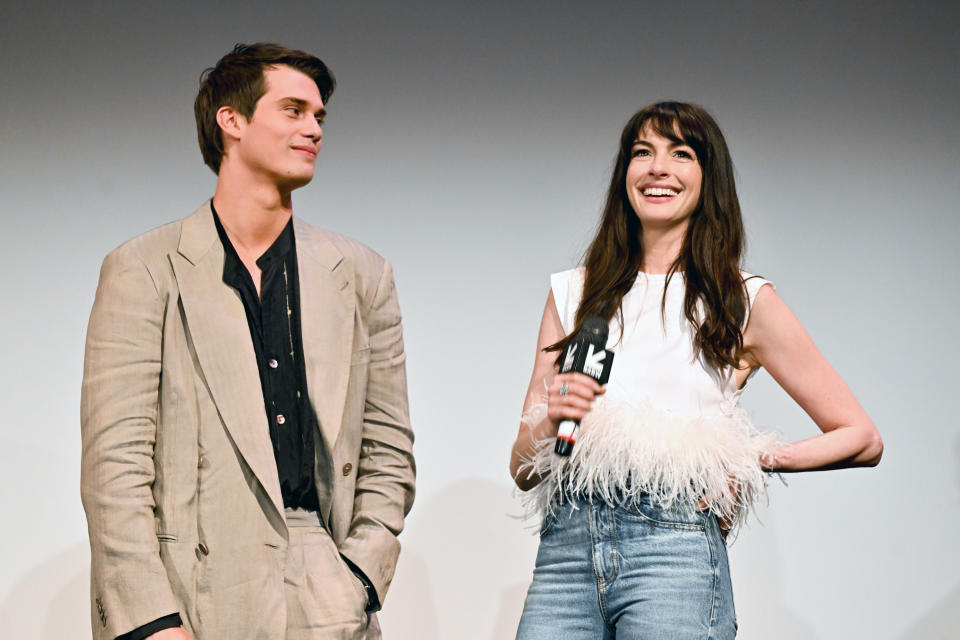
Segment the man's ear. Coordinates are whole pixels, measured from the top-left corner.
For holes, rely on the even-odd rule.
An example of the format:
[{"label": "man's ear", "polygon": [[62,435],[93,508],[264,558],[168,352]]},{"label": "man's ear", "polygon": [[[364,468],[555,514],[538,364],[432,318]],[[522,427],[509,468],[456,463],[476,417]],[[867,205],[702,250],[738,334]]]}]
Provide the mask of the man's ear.
[{"label": "man's ear", "polygon": [[216,113],[216,121],[222,132],[223,138],[239,139],[242,131],[242,127],[246,124],[246,118],[232,106],[221,106]]}]

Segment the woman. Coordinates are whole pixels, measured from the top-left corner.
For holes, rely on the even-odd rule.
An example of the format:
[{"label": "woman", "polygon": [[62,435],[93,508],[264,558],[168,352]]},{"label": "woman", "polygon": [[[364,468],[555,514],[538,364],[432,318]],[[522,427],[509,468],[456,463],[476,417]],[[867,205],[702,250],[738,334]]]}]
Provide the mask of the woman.
[{"label": "woman", "polygon": [[[538,353],[509,467],[518,486],[543,514],[540,546],[517,637],[526,640],[734,638],[736,625],[725,543],[726,531],[738,524],[765,488],[766,473],[877,465],[883,444],[872,422],[768,282],[739,270],[744,237],[728,146],[712,117],[697,105],[663,101],[635,113],[624,128],[601,222],[582,268],[553,275],[538,337]],[[750,376],[763,366],[814,420],[823,434],[788,445],[755,430],[738,404],[740,392]],[[605,387],[580,373],[557,374],[558,356],[591,315],[610,322],[609,348],[616,354],[609,382]],[[552,454],[560,420],[582,420],[581,436],[569,458]]]}]

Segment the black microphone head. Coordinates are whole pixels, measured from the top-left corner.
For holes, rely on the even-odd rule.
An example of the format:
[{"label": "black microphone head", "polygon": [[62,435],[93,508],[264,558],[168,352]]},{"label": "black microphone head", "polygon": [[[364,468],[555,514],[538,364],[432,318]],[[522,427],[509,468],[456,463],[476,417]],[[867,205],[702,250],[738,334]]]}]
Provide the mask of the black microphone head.
[{"label": "black microphone head", "polygon": [[598,316],[590,316],[585,319],[581,331],[585,334],[591,336],[591,339],[595,339],[600,343],[605,345],[608,337],[609,328],[607,322]]}]

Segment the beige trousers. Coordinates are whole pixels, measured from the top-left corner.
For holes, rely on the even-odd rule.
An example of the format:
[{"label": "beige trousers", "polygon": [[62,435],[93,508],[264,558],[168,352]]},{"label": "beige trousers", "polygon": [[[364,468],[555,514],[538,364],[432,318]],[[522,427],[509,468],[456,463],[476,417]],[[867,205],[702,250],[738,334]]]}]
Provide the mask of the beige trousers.
[{"label": "beige trousers", "polygon": [[287,509],[286,515],[289,532],[289,543],[285,576],[285,592],[287,607],[287,625],[286,640],[377,640],[381,639],[380,628],[375,615],[368,616],[364,611],[367,599],[363,585],[342,559],[331,537],[321,525],[315,512]]}]

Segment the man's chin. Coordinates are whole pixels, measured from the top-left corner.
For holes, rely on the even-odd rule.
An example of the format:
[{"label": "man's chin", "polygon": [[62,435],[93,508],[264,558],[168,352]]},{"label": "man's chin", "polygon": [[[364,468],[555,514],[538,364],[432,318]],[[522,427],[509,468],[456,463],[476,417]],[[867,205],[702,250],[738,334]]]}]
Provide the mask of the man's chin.
[{"label": "man's chin", "polygon": [[303,174],[286,176],[281,185],[284,190],[291,191],[305,186],[311,182],[313,178],[313,174],[312,171],[309,175]]}]

